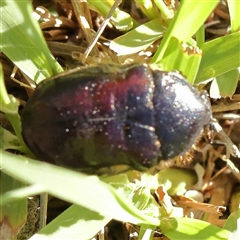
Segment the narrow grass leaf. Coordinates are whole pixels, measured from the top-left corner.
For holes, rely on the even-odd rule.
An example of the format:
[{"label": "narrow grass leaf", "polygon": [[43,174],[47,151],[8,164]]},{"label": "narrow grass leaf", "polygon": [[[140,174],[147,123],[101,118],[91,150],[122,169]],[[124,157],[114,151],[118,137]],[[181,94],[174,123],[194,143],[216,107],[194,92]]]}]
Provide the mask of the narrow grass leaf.
[{"label": "narrow grass leaf", "polygon": [[97,212],[92,211],[86,208],[74,204],[57,217],[52,221],[45,227],[32,237],[31,236],[30,240],[40,240],[44,239],[48,240],[63,239],[73,240],[78,239],[90,239],[96,235],[96,234],[112,219],[108,217],[102,216]]},{"label": "narrow grass leaf", "polygon": [[167,6],[167,5],[164,1],[160,0],[154,0],[154,2],[159,9],[161,13],[162,18],[167,22],[174,17],[174,11],[175,10],[171,9],[171,7]]},{"label": "narrow grass leaf", "polygon": [[162,37],[165,31],[164,27],[160,26],[159,21],[159,19],[155,19],[153,20],[148,22],[134,29],[119,37],[114,39],[110,44],[110,49],[111,49],[116,52],[119,56],[122,55],[126,55],[136,53],[149,47],[153,42]]},{"label": "narrow grass leaf", "polygon": [[41,184],[50,194],[67,201],[80,205],[93,211],[99,212],[99,214],[110,218],[114,218],[122,221],[126,221],[138,224],[142,223],[154,225],[159,225],[159,220],[155,218],[147,216],[133,206],[130,201],[126,200],[120,195],[109,185],[99,180],[98,176],[90,176],[42,162],[32,160],[28,158],[11,154],[6,152],[0,151],[0,155],[2,159],[1,164],[4,172],[22,181],[32,184]]},{"label": "narrow grass leaf", "polygon": [[36,20],[32,16],[33,10],[31,1],[12,1],[2,0],[0,4],[1,10],[1,16],[0,20],[1,28],[0,30],[1,36],[0,48],[4,54],[8,56],[8,58],[12,60],[15,65],[19,68],[30,78],[38,82],[52,75],[62,71],[61,67],[58,63],[53,57],[46,44],[39,26]]},{"label": "narrow grass leaf", "polygon": [[154,176],[147,174],[141,174],[141,179],[137,180],[139,176],[135,176],[134,181],[129,181],[128,178],[130,172],[127,173],[129,174],[120,174],[113,176],[103,178],[103,181],[106,182],[115,188],[116,192],[120,195],[132,202],[133,205],[143,212],[150,216],[154,216],[154,217],[158,218],[161,216],[159,208],[161,207],[159,205],[154,198],[151,193],[154,188],[154,190],[158,187],[156,178]]},{"label": "narrow grass leaf", "polygon": [[210,89],[210,97],[213,98],[230,97],[230,99],[235,92],[239,79],[239,71],[238,69],[234,69],[230,71],[218,76],[212,81]]},{"label": "narrow grass leaf", "polygon": [[229,0],[227,1],[228,3],[228,7],[230,15],[231,27],[231,32],[235,32],[239,31],[240,27],[240,1],[236,0],[236,1]]},{"label": "narrow grass leaf", "polygon": [[240,65],[240,45],[239,47],[240,32],[236,32],[226,36],[220,37],[211,41],[205,43],[202,47],[203,54],[202,59],[196,79],[194,83],[195,85],[205,80],[215,77],[232,70],[238,68]]},{"label": "narrow grass leaf", "polygon": [[200,49],[202,45],[203,45],[205,41],[205,29],[203,24],[198,30],[195,35],[197,44],[197,45]]},{"label": "narrow grass leaf", "polygon": [[[117,29],[121,31],[125,31],[131,29],[136,21],[133,20],[129,14],[123,11],[119,10],[119,8],[117,8],[113,14],[112,19],[111,17],[111,22]],[[89,3],[90,7],[91,8],[99,13],[103,16],[106,17],[108,13],[109,13],[114,2],[114,0],[97,1],[95,0],[88,0],[87,2]]]},{"label": "narrow grass leaf", "polygon": [[154,227],[145,225],[141,225],[139,235],[138,237],[140,237],[137,239],[142,240],[152,240],[154,236]]},{"label": "narrow grass leaf", "polygon": [[[185,193],[187,189],[191,189],[197,183],[198,179],[197,175],[195,171],[190,169],[172,168],[167,168],[162,170],[155,176],[157,176],[159,185],[160,185],[164,184],[167,190],[169,195],[180,195]],[[175,177],[178,176],[177,178]]]},{"label": "narrow grass leaf", "polygon": [[[168,228],[164,229],[164,223],[162,223],[162,230],[163,234],[167,236],[169,239],[182,240],[182,239],[189,240],[198,240],[196,239],[203,240],[201,239],[208,240],[226,240],[231,239],[232,233],[224,229],[222,229],[216,226],[201,220],[186,218],[175,218],[177,227],[174,229]],[[163,220],[166,221],[170,221],[168,220]],[[168,225],[168,223],[165,224]]]},{"label": "narrow grass leaf", "polygon": [[154,18],[158,18],[160,17],[160,13],[155,7],[152,1],[146,0],[135,0],[135,2],[137,2],[137,4],[144,14],[151,20],[156,19]]},{"label": "narrow grass leaf", "polygon": [[1,201],[0,206],[5,204],[13,202],[20,199],[30,197],[28,196],[38,195],[45,191],[46,190],[42,185],[38,184],[34,184],[32,185],[16,189],[11,191],[9,190],[1,196]]},{"label": "narrow grass leaf", "polygon": [[[14,130],[20,144],[19,149],[20,151],[20,149],[24,152],[30,152],[26,146],[22,138],[21,133],[21,124],[20,117],[18,113],[19,101],[13,96],[8,94],[5,86],[3,76],[2,66],[0,63],[0,111],[4,113],[10,122]],[[6,146],[8,139],[4,140],[3,140],[2,144],[1,142],[2,148],[4,144]],[[2,131],[1,134],[6,134],[6,132]],[[9,141],[8,144],[12,144]],[[17,144],[16,141],[13,143]],[[9,134],[8,137],[10,137]],[[15,149],[17,148],[12,148]]]},{"label": "narrow grass leaf", "polygon": [[198,47],[194,47],[187,44],[181,42],[177,39],[173,37],[170,41],[168,46],[166,49],[163,59],[159,62],[165,71],[172,71],[177,70],[184,76],[185,76],[190,83],[193,83],[197,73],[197,69],[198,69],[201,61],[201,57],[202,57],[201,51]]},{"label": "narrow grass leaf", "polygon": [[0,111],[6,113],[13,114],[17,114],[18,112],[19,102],[15,97],[8,95],[7,91],[5,86],[4,79],[3,71],[1,63],[0,64]]},{"label": "narrow grass leaf", "polygon": [[232,240],[233,239],[238,239],[240,235],[240,208],[238,208],[238,210],[231,213],[229,217],[227,219],[225,224],[223,228],[232,232],[233,236]]},{"label": "narrow grass leaf", "polygon": [[151,63],[157,63],[162,59],[169,42],[172,37],[174,36],[182,42],[187,42],[198,30],[215,7],[220,0],[204,1],[199,1],[185,0],[182,1],[178,10],[175,16],[171,22],[162,42],[157,51],[153,57]]},{"label": "narrow grass leaf", "polygon": [[[22,198],[24,199],[18,199],[17,201],[8,203],[3,205],[0,205],[0,231],[1,239],[13,239],[18,233],[24,225],[26,221],[27,217],[27,198]],[[0,202],[2,202],[2,194],[6,193],[7,191],[15,189],[21,187],[23,187],[25,184],[9,176],[2,172],[0,172]]]},{"label": "narrow grass leaf", "polygon": [[7,130],[3,128],[0,125],[0,149],[4,150],[11,149],[17,150],[21,151],[22,149],[22,148],[17,137]]}]

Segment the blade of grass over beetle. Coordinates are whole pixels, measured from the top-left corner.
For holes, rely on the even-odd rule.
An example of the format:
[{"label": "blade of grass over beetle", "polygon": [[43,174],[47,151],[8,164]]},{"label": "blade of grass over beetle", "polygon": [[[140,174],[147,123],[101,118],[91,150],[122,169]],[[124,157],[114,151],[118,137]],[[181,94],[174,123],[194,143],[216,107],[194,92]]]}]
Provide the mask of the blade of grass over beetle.
[{"label": "blade of grass over beetle", "polygon": [[[1,163],[2,171],[19,180],[32,184],[41,184],[50,194],[66,201],[72,202],[96,212],[103,216],[110,218],[114,218],[121,221],[127,221],[136,224],[142,224],[140,223],[150,224],[156,226],[160,224],[159,219],[148,216],[137,209],[131,203],[116,192],[114,188],[103,182],[96,176],[90,176],[66,169],[42,162],[32,160],[29,158],[14,155],[6,152],[0,151],[0,155],[2,159]],[[48,182],[50,178],[52,182]]]},{"label": "blade of grass over beetle", "polygon": [[39,26],[36,20],[32,17],[33,9],[30,1],[9,1],[3,0],[0,5],[1,9],[1,14],[0,23],[2,27],[0,28],[1,38],[0,47],[3,53],[8,56],[20,70],[24,72],[28,77],[38,82],[57,73],[62,71],[61,67],[58,63],[53,57],[46,44]]}]

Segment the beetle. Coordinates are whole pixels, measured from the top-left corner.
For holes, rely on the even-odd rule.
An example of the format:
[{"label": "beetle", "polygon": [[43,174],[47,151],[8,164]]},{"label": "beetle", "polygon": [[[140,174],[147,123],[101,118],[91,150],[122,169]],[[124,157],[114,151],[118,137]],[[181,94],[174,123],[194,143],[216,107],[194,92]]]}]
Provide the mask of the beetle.
[{"label": "beetle", "polygon": [[154,70],[147,65],[132,64],[125,66],[104,65],[73,70],[66,73],[59,74],[40,83],[33,94],[27,102],[21,114],[22,130],[22,136],[29,149],[41,160],[71,168],[97,168],[122,164],[127,164],[136,169],[154,166],[161,160],[167,160],[185,154],[197,140],[204,126],[209,124],[211,120],[211,105],[205,92],[201,93],[191,85],[178,72],[168,72],[160,70]]}]

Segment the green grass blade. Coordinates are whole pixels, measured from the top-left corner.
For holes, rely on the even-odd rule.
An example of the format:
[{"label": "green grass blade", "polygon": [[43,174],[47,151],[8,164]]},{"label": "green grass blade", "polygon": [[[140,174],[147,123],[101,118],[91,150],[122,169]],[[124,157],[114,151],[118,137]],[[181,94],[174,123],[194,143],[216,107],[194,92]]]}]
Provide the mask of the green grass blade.
[{"label": "green grass blade", "polygon": [[[123,11],[119,10],[119,8],[117,8],[113,14],[112,19],[111,17],[111,22],[117,29],[121,31],[125,31],[130,29],[135,25],[137,24],[135,20],[133,20],[129,14]],[[88,0],[87,2],[89,3],[90,7],[91,8],[99,13],[103,16],[106,17],[110,10],[114,2],[113,0],[98,1],[94,0]]]},{"label": "green grass blade", "polygon": [[[25,223],[27,218],[27,198],[22,198],[24,199],[18,199],[17,201],[8,203],[3,205],[1,203],[0,208],[0,233],[1,239],[13,239],[18,233]],[[25,185],[21,182],[9,176],[2,172],[0,172],[0,202],[2,202],[2,194],[14,189],[19,188]]]},{"label": "green grass blade", "polygon": [[[208,240],[224,240],[233,239],[231,234],[232,233],[224,229],[222,229],[216,226],[201,220],[186,218],[175,218],[174,220],[177,222],[173,223],[177,226],[175,229],[167,228],[169,227],[164,227],[164,225],[168,226],[169,224],[168,223],[169,219],[162,222],[162,229],[163,233],[170,239],[179,240],[185,239],[183,240],[198,240],[196,239],[203,240],[201,239]],[[166,223],[163,222],[166,221]]]},{"label": "green grass blade", "polygon": [[[194,187],[198,180],[197,175],[195,171],[191,169],[173,168],[167,168],[157,173],[158,182],[158,186],[164,184],[167,190],[168,194],[172,196],[184,194],[186,191],[186,189],[190,189]],[[177,178],[175,177],[178,176]]]},{"label": "green grass blade", "polygon": [[31,2],[26,0],[27,1],[19,1],[21,0],[12,1],[2,0],[0,4],[1,11],[0,26],[1,26],[0,31],[1,36],[0,47],[2,51],[8,58],[12,60],[15,65],[19,68],[30,78],[38,82],[57,73],[62,71],[61,67],[58,63],[53,57],[47,46],[42,34],[41,30],[36,20],[32,16],[33,11]]},{"label": "green grass blade", "polygon": [[166,49],[171,38],[173,37],[177,38],[180,42],[187,42],[198,30],[203,24],[206,19],[215,7],[220,0],[204,1],[199,1],[185,0],[181,2],[180,7],[177,12],[175,16],[171,22],[169,27],[164,38],[159,48],[153,57],[151,62],[156,63],[160,61],[163,57]]},{"label": "green grass blade", "polygon": [[148,239],[149,240],[153,240],[154,238],[154,227],[151,226],[141,225],[138,238],[140,240],[144,240]]},{"label": "green grass blade", "polygon": [[184,44],[177,39],[172,37],[167,48],[165,52],[164,57],[160,62],[161,65],[164,70],[168,71],[172,71],[177,70],[184,76],[185,76],[190,83],[193,83],[197,73],[197,68],[198,70],[201,60],[202,56],[201,51],[198,47],[193,47],[186,44]]},{"label": "green grass blade", "polygon": [[155,7],[152,1],[146,0],[135,0],[135,1],[144,14],[151,20],[155,19],[156,18],[160,17],[160,13],[159,12]]},{"label": "green grass blade", "polygon": [[240,45],[239,47],[240,32],[236,32],[238,33],[233,33],[229,35],[217,38],[204,44],[202,47],[203,54],[202,59],[196,79],[194,83],[197,84],[207,79],[218,76],[222,74],[237,68],[240,66]]},{"label": "green grass blade", "polygon": [[62,199],[82,206],[96,212],[104,216],[117,219],[121,221],[126,221],[138,224],[144,223],[154,225],[159,225],[159,219],[151,217],[144,214],[132,205],[131,202],[125,199],[119,194],[109,185],[99,180],[99,178],[95,176],[90,176],[42,162],[34,161],[29,158],[14,155],[6,152],[0,151],[0,155],[2,156],[2,170],[13,177],[22,181],[32,184],[40,184],[52,195]]},{"label": "green grass blade", "polygon": [[90,239],[100,231],[111,219],[107,217],[102,216],[97,212],[92,211],[88,209],[74,204],[65,211],[51,222],[45,227],[32,237],[30,238],[31,240],[52,239],[52,240],[59,239],[66,239],[70,240],[81,239]]},{"label": "green grass blade", "polygon": [[215,78],[211,84],[210,91],[210,97],[213,98],[230,97],[230,99],[235,92],[239,79],[239,71],[238,69],[234,69],[230,71],[218,76],[219,77]]},{"label": "green grass blade", "polygon": [[[151,175],[147,174],[143,174],[140,181],[131,182],[130,183],[128,179],[130,172],[128,172],[128,175],[124,174],[115,175],[115,176],[106,177],[102,177],[103,181],[108,183],[115,188],[116,193],[117,192],[123,197],[128,200],[132,202],[133,205],[143,212],[146,212],[148,216],[153,216],[157,218],[161,216],[159,208],[161,207],[156,203],[156,202],[154,198],[151,194],[151,189],[157,189],[152,186],[156,186],[157,182],[155,178]],[[137,177],[133,178],[136,180]],[[131,173],[134,174],[134,171]]]},{"label": "green grass blade", "polygon": [[200,47],[204,44],[205,40],[205,29],[203,24],[198,30],[195,35],[196,36],[197,46]]},{"label": "green grass blade", "polygon": [[[2,66],[0,63],[0,111],[4,113],[10,122],[14,130],[20,144],[20,148],[23,152],[27,152],[28,151],[26,146],[22,138],[21,133],[21,124],[20,117],[18,113],[19,102],[14,96],[10,95],[8,95],[4,82],[3,75]],[[8,144],[6,145],[12,144],[9,142],[7,143],[8,139],[4,139],[2,144],[0,145]],[[8,136],[5,131],[1,131],[1,134],[5,134],[5,136]],[[11,140],[13,140],[12,137]]]},{"label": "green grass blade", "polygon": [[19,101],[14,97],[9,95],[8,94],[5,85],[4,81],[4,77],[3,72],[2,65],[0,62],[0,111],[6,113],[13,114],[17,114],[18,112]]},{"label": "green grass blade", "polygon": [[238,208],[238,210],[231,213],[226,222],[223,228],[232,232],[233,236],[232,240],[233,239],[238,239],[240,235],[240,208]]},{"label": "green grass blade", "polygon": [[240,1],[236,0],[234,1],[230,0],[226,1],[228,2],[228,6],[230,15],[231,23],[231,30],[232,32],[236,32],[239,31],[240,27]]},{"label": "green grass blade", "polygon": [[44,192],[45,190],[43,186],[35,184],[36,185],[33,185],[16,189],[10,191],[10,189],[8,189],[8,191],[1,196],[1,199],[0,206],[6,204],[10,203],[23,198],[27,198],[29,196],[38,195]]},{"label": "green grass blade", "polygon": [[155,19],[153,20],[141,25],[140,26],[113,40],[110,44],[110,49],[114,50],[119,55],[126,55],[136,53],[147,48],[149,46],[155,41],[163,36],[165,29],[165,28],[159,25],[159,19]]},{"label": "green grass blade", "polygon": [[166,22],[174,17],[174,10],[169,8],[163,0],[154,0],[154,2],[159,9],[163,18],[163,20],[164,18]]},{"label": "green grass blade", "polygon": [[17,137],[7,130],[3,128],[0,125],[0,140],[1,138],[0,145],[0,149],[4,150],[11,149],[22,151],[23,150],[21,146]]}]

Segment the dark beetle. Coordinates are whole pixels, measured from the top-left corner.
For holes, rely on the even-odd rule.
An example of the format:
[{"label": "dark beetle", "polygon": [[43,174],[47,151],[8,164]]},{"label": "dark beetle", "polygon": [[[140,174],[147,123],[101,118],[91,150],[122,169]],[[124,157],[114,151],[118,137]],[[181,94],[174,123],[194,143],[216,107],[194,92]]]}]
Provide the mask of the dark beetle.
[{"label": "dark beetle", "polygon": [[121,67],[113,67],[105,65],[72,71],[67,74],[63,73],[40,83],[33,95],[28,101],[22,113],[22,135],[26,144],[39,159],[56,164],[73,168],[102,167],[120,164],[127,164],[137,169],[144,167],[150,167],[158,163],[160,159],[167,160],[186,153],[196,141],[205,125],[209,124],[211,117],[211,109],[209,101],[205,93],[201,94],[178,73],[153,70],[149,67],[144,65],[132,65]]}]

